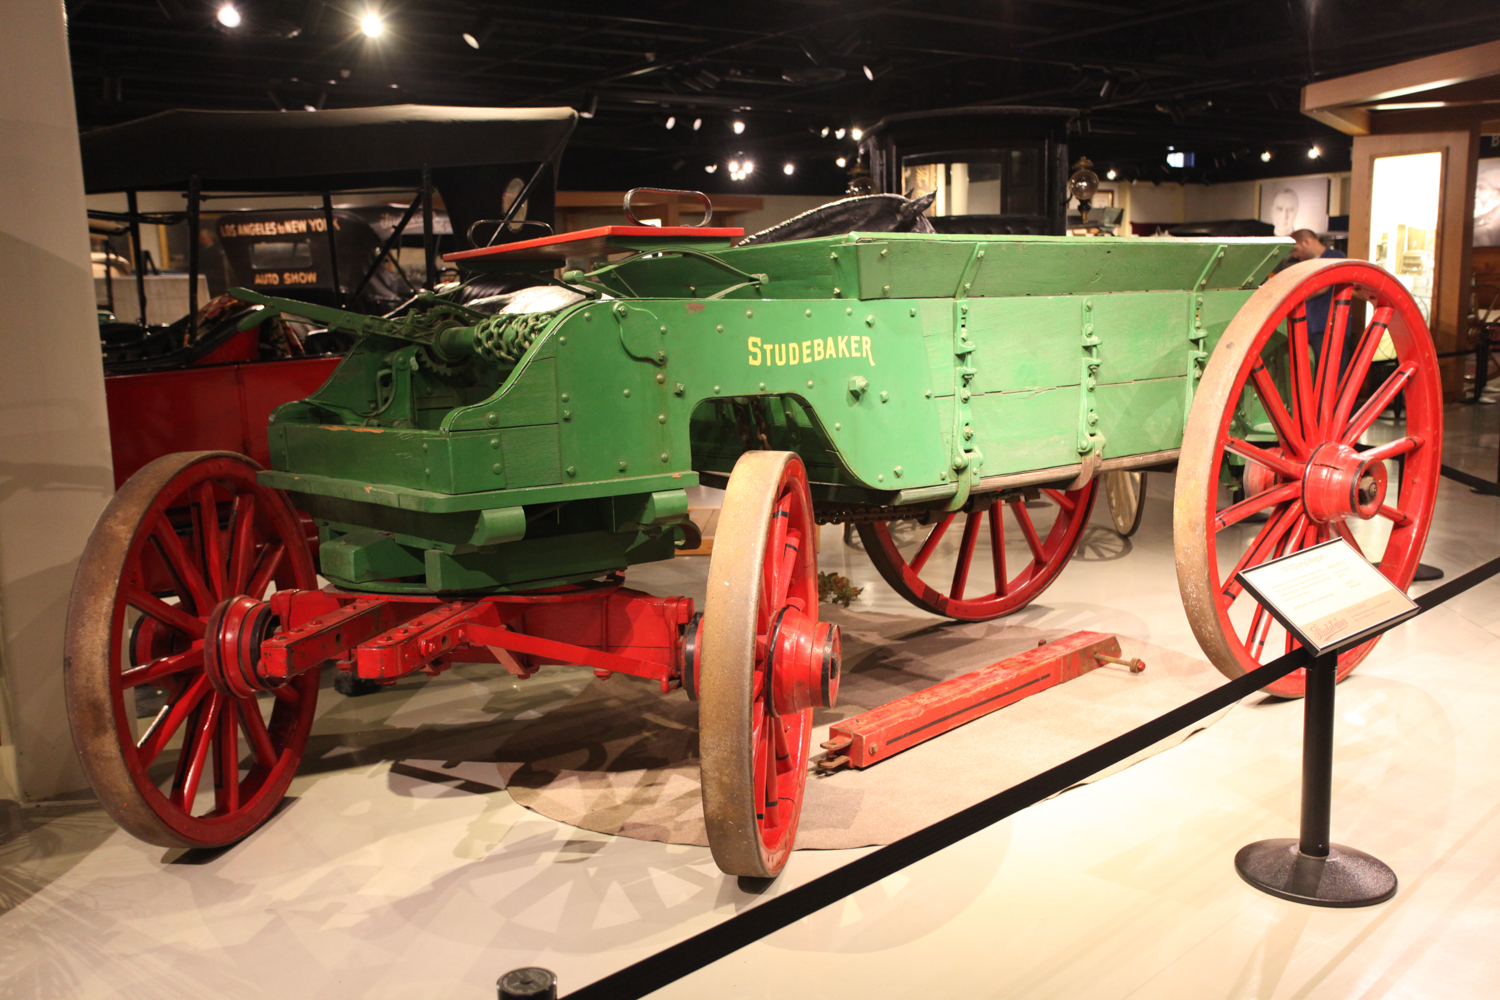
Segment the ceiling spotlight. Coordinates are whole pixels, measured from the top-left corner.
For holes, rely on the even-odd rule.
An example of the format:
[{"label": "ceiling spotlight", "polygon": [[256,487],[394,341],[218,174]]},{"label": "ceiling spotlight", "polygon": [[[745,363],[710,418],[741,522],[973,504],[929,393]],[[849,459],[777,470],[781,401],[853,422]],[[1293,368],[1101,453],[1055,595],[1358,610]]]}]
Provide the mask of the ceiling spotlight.
[{"label": "ceiling spotlight", "polygon": [[304,104],[304,110],[308,112],[314,112],[318,109],[316,107],[310,104]]},{"label": "ceiling spotlight", "polygon": [[843,139],[845,135],[846,130],[844,128],[840,128],[835,131],[834,135],[836,139]]},{"label": "ceiling spotlight", "polygon": [[850,137],[855,141],[861,140],[863,135],[863,130],[857,127],[850,129]]},{"label": "ceiling spotlight", "polygon": [[732,124],[732,129],[735,134],[742,134],[745,130],[745,123],[740,120],[735,120]]},{"label": "ceiling spotlight", "polygon": [[838,167],[843,168],[847,166],[847,157],[841,156],[836,158],[836,163]]},{"label": "ceiling spotlight", "polygon": [[1106,178],[1111,181],[1116,180],[1118,175],[1116,170],[1111,169],[1106,172]]},{"label": "ceiling spotlight", "polygon": [[372,12],[368,12],[361,18],[360,25],[361,30],[366,37],[374,38],[382,36],[384,28],[383,21],[379,14]]},{"label": "ceiling spotlight", "polygon": [[718,166],[716,163],[712,163],[705,166],[704,168],[706,173],[712,174],[716,172]]},{"label": "ceiling spotlight", "polygon": [[783,170],[784,174],[791,175],[795,173],[795,165],[791,162],[784,163]]},{"label": "ceiling spotlight", "polygon": [[875,78],[875,74],[869,65],[864,65],[862,68],[864,74],[868,80],[873,81]]},{"label": "ceiling spotlight", "polygon": [[1272,153],[1268,150],[1264,151],[1260,154],[1260,159],[1264,162],[1269,162],[1272,158]]},{"label": "ceiling spotlight", "polygon": [[702,123],[702,118],[695,118],[692,127],[693,130],[696,131],[700,130]]},{"label": "ceiling spotlight", "polygon": [[747,159],[743,163],[741,174],[748,175],[753,173],[754,167],[753,161]]},{"label": "ceiling spotlight", "polygon": [[464,32],[461,36],[465,43],[467,44],[472,48],[478,50],[480,47],[480,42],[474,35],[468,32]]},{"label": "ceiling spotlight", "polygon": [[740,173],[742,168],[739,160],[731,160],[728,164],[729,171],[733,174],[737,174]]},{"label": "ceiling spotlight", "polygon": [[1310,147],[1307,153],[1308,158],[1315,159],[1321,155],[1321,149],[1315,145]]},{"label": "ceiling spotlight", "polygon": [[824,138],[828,137],[830,130],[828,127],[823,127],[821,131],[820,136]]},{"label": "ceiling spotlight", "polygon": [[669,130],[674,129],[676,122],[675,116],[669,116],[665,123],[665,128]]},{"label": "ceiling spotlight", "polygon": [[224,3],[217,11],[217,21],[223,26],[230,29],[237,28],[242,22],[242,16],[236,7],[231,3]]}]

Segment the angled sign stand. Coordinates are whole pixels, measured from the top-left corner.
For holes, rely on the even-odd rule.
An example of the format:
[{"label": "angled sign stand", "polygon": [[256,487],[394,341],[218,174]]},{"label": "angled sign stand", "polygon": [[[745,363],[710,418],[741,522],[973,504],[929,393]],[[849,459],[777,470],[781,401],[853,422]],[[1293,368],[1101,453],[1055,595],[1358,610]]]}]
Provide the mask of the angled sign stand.
[{"label": "angled sign stand", "polygon": [[1396,893],[1397,875],[1378,858],[1330,841],[1334,697],[1339,653],[1421,613],[1422,609],[1363,557],[1357,549],[1340,537],[1236,574],[1238,582],[1316,657],[1307,668],[1302,771],[1301,829],[1299,838],[1275,838],[1246,845],[1235,856],[1236,870],[1247,883],[1278,898],[1320,906],[1351,907],[1382,903]]}]

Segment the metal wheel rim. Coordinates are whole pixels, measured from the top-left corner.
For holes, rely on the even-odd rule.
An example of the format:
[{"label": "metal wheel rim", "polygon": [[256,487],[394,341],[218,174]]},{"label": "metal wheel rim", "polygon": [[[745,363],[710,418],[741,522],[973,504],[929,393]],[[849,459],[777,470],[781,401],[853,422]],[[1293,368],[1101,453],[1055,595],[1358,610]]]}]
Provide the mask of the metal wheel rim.
[{"label": "metal wheel rim", "polygon": [[[728,874],[768,879],[781,871],[793,847],[806,777],[812,722],[811,708],[783,720],[775,716],[762,653],[757,654],[757,636],[767,635],[776,610],[789,601],[802,602],[804,613],[816,620],[818,604],[811,501],[801,460],[794,453],[754,451],[740,457],[728,483],[711,561],[702,632],[699,698],[702,797],[710,847],[717,865]],[[776,540],[793,537],[795,531],[801,539],[787,577],[786,600],[770,608],[763,596],[769,553],[787,549]],[[756,808],[768,783],[763,777],[764,743],[757,736],[779,722],[783,727],[784,762],[777,770],[774,810]],[[772,518],[779,506],[787,509],[787,518]],[[783,530],[772,521],[786,521]]]},{"label": "metal wheel rim", "polygon": [[[1097,479],[1078,490],[1067,492],[1047,488],[1040,492],[1059,508],[1045,539],[1027,534],[1021,520],[1031,521],[1021,500],[996,501],[987,507],[965,515],[961,525],[958,514],[948,514],[936,522],[919,549],[909,558],[898,549],[887,522],[860,523],[857,528],[873,565],[890,586],[913,605],[933,613],[960,620],[981,621],[1003,616],[1023,609],[1055,580],[1075,551],[1097,495]],[[927,565],[921,553],[936,551],[936,542],[927,550],[935,532],[940,539],[956,525],[964,531],[947,594],[922,577]],[[1005,551],[1004,521],[1008,517],[1028,544],[1033,559],[1012,575],[1009,559],[996,560],[995,553]],[[980,559],[980,548],[987,548],[992,590],[979,596],[968,596],[976,578],[972,571]],[[981,541],[982,517],[989,527]],[[965,568],[961,586],[958,580],[958,570]],[[1003,574],[1006,578],[1003,592],[998,580]],[[996,541],[996,524],[1000,524],[1000,539]],[[961,566],[968,551],[967,568]]]},{"label": "metal wheel rim", "polygon": [[[156,720],[164,728],[173,718],[173,705],[195,700],[199,707],[177,717],[176,731],[197,731],[205,747],[196,779],[186,777],[180,789],[214,790],[215,807],[207,812],[195,810],[196,801],[175,802],[158,787],[151,764],[162,759],[168,740],[151,741],[150,726],[137,747],[129,683],[122,679],[129,587],[143,583],[152,549],[159,554],[170,525],[154,529],[176,499],[208,485],[216,519],[220,518],[221,489],[226,497],[253,497],[253,502],[230,500],[228,532],[215,528],[222,549],[226,585],[222,588],[211,572],[198,576],[209,605],[199,609],[183,602],[181,616],[205,623],[227,587],[228,577],[239,572],[248,581],[264,578],[267,589],[273,584],[310,588],[317,584],[303,528],[282,494],[254,483],[259,465],[231,452],[180,453],[159,458],[138,471],[107,505],[85,549],[70,600],[66,640],[64,686],[71,729],[83,768],[109,814],[136,838],[165,847],[216,847],[242,839],[265,819],[279,802],[293,776],[315,712],[318,676],[315,670],[298,677],[276,698],[268,721],[259,715],[259,705],[239,705],[238,700],[212,690],[202,667],[202,640],[189,643],[188,666],[154,677],[177,689]],[[229,734],[235,745],[254,743],[245,779],[239,778],[241,756],[230,769]],[[248,564],[234,562],[237,550],[266,557]],[[282,546],[280,557],[260,545],[274,534]],[[251,737],[253,707],[267,741]],[[141,666],[167,667],[166,657]],[[188,562],[204,565],[191,550]]]},{"label": "metal wheel rim", "polygon": [[[1342,285],[1357,289],[1373,298],[1369,327],[1380,317],[1387,319],[1400,366],[1413,365],[1412,377],[1399,394],[1406,403],[1408,437],[1421,436],[1424,441],[1407,454],[1399,510],[1409,519],[1407,524],[1394,526],[1378,567],[1402,590],[1410,587],[1430,525],[1438,484],[1442,434],[1442,400],[1435,350],[1417,306],[1398,279],[1373,264],[1356,260],[1335,259],[1303,262],[1269,279],[1231,321],[1205,370],[1189,418],[1180,459],[1174,508],[1174,541],[1180,590],[1193,632],[1212,663],[1228,677],[1236,677],[1283,652],[1280,646],[1257,657],[1241,638],[1228,614],[1235,597],[1224,600],[1225,577],[1233,577],[1233,567],[1221,566],[1217,551],[1215,523],[1219,477],[1236,405],[1252,375],[1253,364],[1283,321],[1302,303],[1320,291]],[[1304,674],[1299,670],[1265,689],[1284,697],[1300,697],[1304,691]],[[1337,676],[1346,677],[1379,640],[1373,640],[1340,655]],[[1270,541],[1283,505],[1278,504],[1255,538]],[[1365,333],[1349,328],[1346,337],[1363,346]],[[1341,422],[1341,435],[1361,410],[1354,406],[1350,420]],[[1362,350],[1350,366],[1338,365],[1340,374],[1360,364]],[[1329,337],[1333,336],[1336,310],[1330,309]],[[1278,427],[1276,448],[1288,447]],[[1295,532],[1294,522],[1281,529],[1287,537]],[[1316,365],[1311,364],[1313,389],[1317,388]],[[1287,546],[1294,551],[1311,542]],[[1274,557],[1274,545],[1262,558]]]}]

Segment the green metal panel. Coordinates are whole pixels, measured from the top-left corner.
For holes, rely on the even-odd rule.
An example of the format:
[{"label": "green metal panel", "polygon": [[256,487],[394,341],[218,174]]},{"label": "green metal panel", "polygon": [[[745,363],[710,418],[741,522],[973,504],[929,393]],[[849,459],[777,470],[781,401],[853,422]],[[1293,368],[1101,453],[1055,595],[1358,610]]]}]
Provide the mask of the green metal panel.
[{"label": "green metal panel", "polygon": [[[324,528],[325,573],[350,585],[375,587],[397,576],[414,588],[441,592],[534,587],[668,557],[696,470],[726,473],[747,446],[793,450],[805,457],[817,501],[892,503],[899,494],[957,505],[982,477],[1072,465],[1088,450],[1112,458],[1177,448],[1203,361],[1231,317],[1286,249],[1285,241],[1201,241],[853,234],[843,237],[712,252],[672,249],[609,266],[586,280],[619,293],[551,313],[489,317],[433,299],[425,312],[398,320],[319,314],[322,321],[359,332],[357,347],[317,395],[278,409],[269,431],[274,466],[261,481],[291,491]],[[268,308],[307,309],[259,296]]]}]

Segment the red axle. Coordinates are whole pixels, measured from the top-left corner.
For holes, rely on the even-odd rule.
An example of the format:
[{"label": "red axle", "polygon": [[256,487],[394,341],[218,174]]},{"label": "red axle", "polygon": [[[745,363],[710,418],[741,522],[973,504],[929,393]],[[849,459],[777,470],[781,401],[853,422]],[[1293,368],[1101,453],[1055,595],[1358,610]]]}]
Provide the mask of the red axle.
[{"label": "red axle", "polygon": [[503,595],[445,602],[430,595],[374,595],[340,591],[330,587],[316,591],[279,591],[268,604],[284,629],[250,650],[241,642],[225,645],[225,657],[241,649],[250,661],[224,673],[266,690],[333,659],[362,678],[391,681],[419,670],[435,673],[453,662],[498,662],[520,676],[528,676],[543,663],[592,666],[602,677],[617,672],[660,681],[665,692],[681,678],[682,628],[694,612],[691,598],[661,598],[626,589],[615,583],[522,595]]}]

